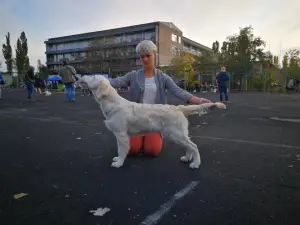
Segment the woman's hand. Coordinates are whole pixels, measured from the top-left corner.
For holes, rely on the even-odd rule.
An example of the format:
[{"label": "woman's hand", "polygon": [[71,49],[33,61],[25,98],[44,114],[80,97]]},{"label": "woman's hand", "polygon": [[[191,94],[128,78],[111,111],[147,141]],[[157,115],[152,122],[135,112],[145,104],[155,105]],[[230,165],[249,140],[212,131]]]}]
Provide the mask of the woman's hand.
[{"label": "woman's hand", "polygon": [[209,100],[204,98],[201,98],[195,96],[191,97],[188,101],[189,103],[194,104],[198,104],[209,103],[213,103]]}]

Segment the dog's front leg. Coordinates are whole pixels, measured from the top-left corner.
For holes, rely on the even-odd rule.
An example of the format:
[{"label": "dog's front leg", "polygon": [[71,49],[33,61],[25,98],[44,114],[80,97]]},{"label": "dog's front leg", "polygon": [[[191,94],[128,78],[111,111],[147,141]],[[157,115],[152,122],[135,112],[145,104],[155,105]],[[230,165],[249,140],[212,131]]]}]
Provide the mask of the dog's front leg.
[{"label": "dog's front leg", "polygon": [[118,168],[122,166],[123,166],[123,164],[129,151],[129,136],[125,133],[114,133],[115,137],[116,136],[118,148],[118,157],[114,157],[113,159],[113,163],[110,165],[113,167]]}]

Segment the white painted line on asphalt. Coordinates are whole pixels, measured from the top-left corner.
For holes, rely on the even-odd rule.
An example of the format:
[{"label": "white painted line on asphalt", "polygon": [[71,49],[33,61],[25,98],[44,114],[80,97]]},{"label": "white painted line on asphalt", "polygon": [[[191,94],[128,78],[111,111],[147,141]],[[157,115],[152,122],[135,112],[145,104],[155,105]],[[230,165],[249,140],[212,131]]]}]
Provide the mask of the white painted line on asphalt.
[{"label": "white painted line on asphalt", "polygon": [[285,118],[271,117],[270,119],[272,120],[284,122],[285,122],[300,123],[300,119],[291,119]]},{"label": "white painted line on asphalt", "polygon": [[192,191],[199,183],[199,181],[191,181],[186,187],[175,194],[173,196],[171,199],[160,206],[159,209],[150,215],[146,217],[146,218],[142,223],[141,221],[140,225],[152,225],[157,224],[162,217],[169,212],[171,208],[175,205],[176,201],[181,199],[186,195]]},{"label": "white painted line on asphalt", "polygon": [[283,144],[270,143],[264,142],[249,141],[245,140],[237,139],[232,139],[216,137],[206,136],[189,136],[192,138],[199,138],[206,139],[217,140],[229,142],[241,143],[257,145],[273,147],[289,148],[296,149],[300,149],[300,146],[287,145]]}]

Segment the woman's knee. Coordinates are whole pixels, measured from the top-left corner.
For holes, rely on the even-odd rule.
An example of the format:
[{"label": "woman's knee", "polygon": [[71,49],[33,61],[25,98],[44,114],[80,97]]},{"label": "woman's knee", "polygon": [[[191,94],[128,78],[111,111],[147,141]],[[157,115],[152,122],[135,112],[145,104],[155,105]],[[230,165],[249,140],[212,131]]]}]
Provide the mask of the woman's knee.
[{"label": "woman's knee", "polygon": [[133,136],[135,137],[130,137],[129,144],[130,144],[130,148],[129,155],[135,155],[139,153],[143,145],[143,136]]},{"label": "woman's knee", "polygon": [[162,138],[160,134],[161,133],[152,133],[145,135],[144,142],[144,150],[145,154],[153,156],[158,156],[160,153],[162,149]]}]

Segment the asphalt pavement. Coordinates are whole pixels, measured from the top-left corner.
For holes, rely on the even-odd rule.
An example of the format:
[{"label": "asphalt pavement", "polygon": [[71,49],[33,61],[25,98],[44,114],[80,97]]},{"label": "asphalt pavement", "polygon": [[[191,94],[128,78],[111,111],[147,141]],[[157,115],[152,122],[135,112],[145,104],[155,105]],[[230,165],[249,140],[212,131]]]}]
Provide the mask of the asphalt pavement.
[{"label": "asphalt pavement", "polygon": [[[222,224],[247,225],[269,224],[274,225],[298,225],[300,220],[300,95],[294,94],[246,93],[230,93],[231,103],[226,110],[216,110],[202,117],[195,116],[189,117],[191,139],[198,145],[202,159],[202,164],[199,170],[189,170],[188,165],[178,162],[184,150],[179,146],[164,139],[162,154],[156,158],[141,156],[128,158],[122,168],[118,169],[109,166],[117,152],[116,138],[104,127],[102,113],[92,97],[83,97],[78,95],[75,103],[66,102],[63,94],[54,94],[50,96],[36,96],[36,102],[25,101],[25,90],[13,90],[10,92],[4,91],[0,104],[0,225],[121,225],[150,224],[173,225],[218,225]],[[110,209],[103,216],[96,216],[89,212],[101,208]],[[214,101],[218,101],[218,95],[213,93],[199,94]],[[168,95],[168,104],[183,104],[180,100]],[[28,194],[19,199],[13,197],[20,193]],[[121,93],[126,97],[128,93]]]}]

